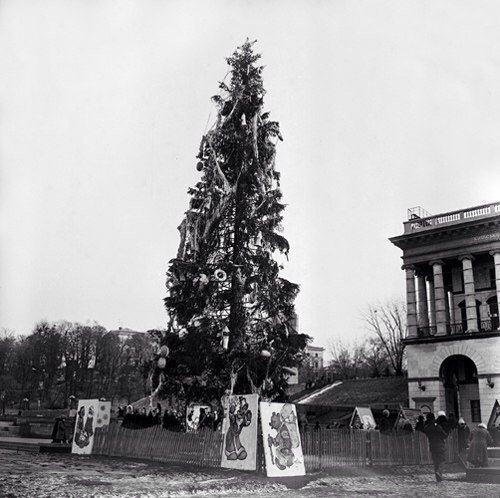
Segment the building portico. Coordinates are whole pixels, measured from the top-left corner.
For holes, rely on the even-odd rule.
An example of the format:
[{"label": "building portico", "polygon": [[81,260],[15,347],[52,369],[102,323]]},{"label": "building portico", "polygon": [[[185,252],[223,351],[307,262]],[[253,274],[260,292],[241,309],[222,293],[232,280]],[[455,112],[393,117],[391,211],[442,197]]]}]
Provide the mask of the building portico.
[{"label": "building portico", "polygon": [[434,411],[441,410],[463,417],[469,422],[487,421],[496,399],[500,399],[500,337],[498,304],[500,300],[500,202],[433,216],[422,214],[421,208],[409,210],[408,222],[404,222],[404,234],[389,240],[403,250],[403,267],[406,279],[407,333],[405,340],[408,363],[410,405]]}]

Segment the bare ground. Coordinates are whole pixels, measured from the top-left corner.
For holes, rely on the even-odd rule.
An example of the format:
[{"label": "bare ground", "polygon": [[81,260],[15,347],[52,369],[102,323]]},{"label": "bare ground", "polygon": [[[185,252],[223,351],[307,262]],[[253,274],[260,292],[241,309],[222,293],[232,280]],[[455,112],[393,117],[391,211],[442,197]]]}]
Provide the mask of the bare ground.
[{"label": "bare ground", "polygon": [[327,472],[317,473],[297,478],[269,479],[262,475],[221,469],[193,468],[134,460],[100,457],[86,457],[62,454],[57,455],[19,452],[0,450],[0,498],[97,497],[110,498],[203,496],[269,496],[293,498],[298,497],[355,496],[406,497],[451,497],[455,498],[484,497],[500,497],[500,486],[492,484],[473,484],[464,481],[464,474],[459,467],[448,467],[444,483],[436,484],[430,467],[352,468],[340,467]]}]

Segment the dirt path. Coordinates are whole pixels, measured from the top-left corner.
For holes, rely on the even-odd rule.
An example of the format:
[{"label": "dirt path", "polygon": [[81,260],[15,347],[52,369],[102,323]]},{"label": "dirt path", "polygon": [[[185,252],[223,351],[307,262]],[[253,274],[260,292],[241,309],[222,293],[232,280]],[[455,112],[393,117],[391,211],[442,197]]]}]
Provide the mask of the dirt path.
[{"label": "dirt path", "polygon": [[283,480],[272,480],[260,475],[221,469],[207,469],[191,468],[140,461],[100,457],[89,457],[28,453],[0,450],[0,498],[25,497],[29,498],[86,497],[120,498],[143,497],[159,498],[179,496],[268,496],[294,498],[299,497],[362,496],[401,497],[405,496],[430,498],[439,497],[467,498],[472,497],[500,497],[500,487],[496,485],[465,483],[458,468],[448,469],[447,480],[439,485],[434,482],[430,467],[403,467],[379,469],[369,468],[339,468],[327,474],[321,473]]}]

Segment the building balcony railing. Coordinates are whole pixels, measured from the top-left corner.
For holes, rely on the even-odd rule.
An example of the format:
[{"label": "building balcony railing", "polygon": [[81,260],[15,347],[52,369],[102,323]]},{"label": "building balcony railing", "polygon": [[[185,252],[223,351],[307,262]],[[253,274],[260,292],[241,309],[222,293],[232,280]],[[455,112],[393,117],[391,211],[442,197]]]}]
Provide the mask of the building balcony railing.
[{"label": "building balcony railing", "polygon": [[437,328],[436,326],[424,326],[422,327],[417,327],[417,336],[420,338],[424,338],[436,336]]},{"label": "building balcony railing", "polygon": [[[483,333],[499,331],[500,328],[499,317],[491,317],[493,318],[481,320],[478,324],[478,332]],[[451,323],[446,325],[446,335],[461,335],[468,334],[467,329],[467,322],[462,322],[460,323]],[[420,339],[432,338],[437,336],[437,326],[419,326],[417,329],[417,338]]]},{"label": "building balcony railing", "polygon": [[481,320],[480,325],[480,331],[484,332],[488,332],[495,331],[498,329],[498,317],[497,319],[491,318],[493,319]]},{"label": "building balcony railing", "polygon": [[450,323],[452,324],[447,324],[447,331],[448,335],[452,335],[463,334],[466,330],[466,324],[460,323]]},{"label": "building balcony railing", "polygon": [[414,207],[408,221],[404,222],[404,234],[431,229],[436,227],[457,224],[474,219],[486,218],[500,215],[500,202],[496,202],[475,207],[432,216],[421,217],[417,215]]}]

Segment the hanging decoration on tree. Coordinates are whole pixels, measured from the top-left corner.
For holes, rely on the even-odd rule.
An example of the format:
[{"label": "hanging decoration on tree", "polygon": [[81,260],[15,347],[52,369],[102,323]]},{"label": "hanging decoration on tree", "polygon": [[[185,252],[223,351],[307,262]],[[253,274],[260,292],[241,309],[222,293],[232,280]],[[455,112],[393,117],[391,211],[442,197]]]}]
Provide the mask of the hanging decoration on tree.
[{"label": "hanging decoration on tree", "polygon": [[227,275],[225,271],[219,268],[214,273],[214,278],[220,282],[224,282],[227,278]]},{"label": "hanging decoration on tree", "polygon": [[280,185],[280,173],[275,169],[276,146],[278,140],[283,140],[278,122],[270,119],[270,113],[264,109],[263,66],[257,64],[261,56],[253,51],[254,42],[247,41],[227,59],[230,80],[219,83],[220,93],[212,98],[216,108],[216,121],[201,139],[195,163],[201,179],[188,191],[190,197],[188,210],[179,226],[180,242],[176,258],[170,261],[167,274],[167,295],[164,301],[170,318],[168,332],[159,339],[169,350],[169,360],[162,369],[157,363],[152,378],[159,391],[181,394],[192,401],[203,401],[220,397],[224,393],[256,393],[268,399],[274,399],[284,394],[287,384],[287,369],[297,366],[308,337],[295,331],[291,334],[287,325],[294,315],[294,301],[299,287],[278,275],[282,266],[275,259],[280,253],[288,257],[289,243],[280,233],[284,207]]}]

